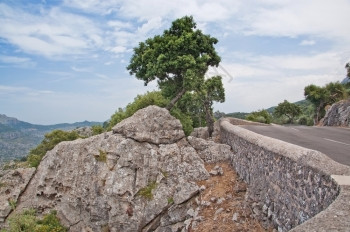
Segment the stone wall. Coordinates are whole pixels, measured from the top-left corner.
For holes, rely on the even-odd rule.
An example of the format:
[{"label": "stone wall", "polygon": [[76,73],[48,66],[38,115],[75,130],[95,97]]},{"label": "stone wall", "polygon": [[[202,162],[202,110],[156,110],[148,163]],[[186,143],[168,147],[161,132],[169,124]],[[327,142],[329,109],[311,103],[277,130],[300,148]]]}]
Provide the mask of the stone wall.
[{"label": "stone wall", "polygon": [[[350,179],[350,167],[335,162],[320,152],[304,148],[257,134],[232,124],[232,120],[223,119],[220,123],[221,137],[222,142],[231,146],[233,153],[231,160],[233,166],[238,173],[248,184],[248,199],[252,203],[254,215],[268,226],[272,225],[280,231],[321,231],[348,231],[350,227]],[[322,211],[322,214],[317,214]]]}]

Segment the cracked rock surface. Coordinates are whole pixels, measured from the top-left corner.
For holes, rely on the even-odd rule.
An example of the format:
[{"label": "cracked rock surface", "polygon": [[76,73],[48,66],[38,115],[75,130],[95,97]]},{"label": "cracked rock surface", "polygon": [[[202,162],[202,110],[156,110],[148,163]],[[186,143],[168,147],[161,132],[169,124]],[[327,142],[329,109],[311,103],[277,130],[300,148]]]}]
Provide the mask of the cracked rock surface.
[{"label": "cracked rock surface", "polygon": [[[57,214],[63,224],[71,231],[99,231],[103,230],[114,231],[180,231],[186,229],[186,223],[191,217],[187,212],[193,204],[195,197],[199,195],[200,188],[196,182],[208,179],[210,175],[204,166],[204,162],[196,150],[184,136],[180,122],[163,109],[155,106],[150,106],[138,112],[113,128],[113,132],[109,132],[88,138],[58,144],[53,150],[49,151],[43,159],[30,183],[18,201],[16,211],[20,211],[25,208],[34,208],[40,213],[46,213],[53,209],[57,210]],[[206,149],[210,149],[214,144],[200,142],[203,146],[200,150],[204,155]]]}]

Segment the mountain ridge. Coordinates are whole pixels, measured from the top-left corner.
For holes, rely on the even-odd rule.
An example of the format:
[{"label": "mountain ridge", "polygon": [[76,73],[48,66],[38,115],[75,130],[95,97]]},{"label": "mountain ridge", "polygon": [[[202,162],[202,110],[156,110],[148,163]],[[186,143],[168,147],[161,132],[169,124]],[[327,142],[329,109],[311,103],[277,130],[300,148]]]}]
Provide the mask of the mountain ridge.
[{"label": "mountain ridge", "polygon": [[53,130],[58,130],[58,129],[67,131],[72,130],[76,128],[97,125],[102,125],[102,122],[94,122],[86,121],[71,123],[62,123],[50,125],[45,125],[33,124],[19,120],[13,117],[9,117],[4,114],[0,114],[0,163],[15,159],[20,159],[24,157],[28,154],[30,150],[37,146],[42,140],[45,134]]}]

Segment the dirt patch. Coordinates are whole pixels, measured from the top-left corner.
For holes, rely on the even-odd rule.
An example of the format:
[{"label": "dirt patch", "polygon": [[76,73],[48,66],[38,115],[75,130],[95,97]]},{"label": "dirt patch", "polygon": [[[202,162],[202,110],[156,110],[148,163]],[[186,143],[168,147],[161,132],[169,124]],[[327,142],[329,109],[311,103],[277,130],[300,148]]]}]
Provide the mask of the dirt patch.
[{"label": "dirt patch", "polygon": [[245,183],[241,180],[239,178],[231,166],[226,162],[222,162],[218,163],[205,165],[207,171],[213,174],[208,180],[197,182],[198,186],[205,186],[205,190],[200,193],[197,202],[201,206],[197,216],[202,219],[196,224],[192,223],[192,227],[189,231],[211,232],[214,231],[222,232],[243,231],[263,232],[268,231],[273,231],[273,229],[265,230],[256,219],[252,218],[252,212],[245,200],[245,196],[247,187]]}]

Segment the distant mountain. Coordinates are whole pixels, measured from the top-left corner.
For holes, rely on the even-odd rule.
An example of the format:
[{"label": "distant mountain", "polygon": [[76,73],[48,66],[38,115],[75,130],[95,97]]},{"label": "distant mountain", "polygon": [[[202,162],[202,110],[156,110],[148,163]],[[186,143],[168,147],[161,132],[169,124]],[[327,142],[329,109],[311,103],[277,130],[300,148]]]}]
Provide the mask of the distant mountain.
[{"label": "distant mountain", "polygon": [[65,123],[50,125],[42,125],[32,124],[27,122],[21,121],[15,118],[0,114],[0,164],[5,161],[16,159],[19,159],[26,156],[30,150],[37,146],[43,139],[45,134],[53,130],[59,129],[68,131],[81,127],[96,125],[101,125],[101,122],[91,122],[87,121],[72,123],[73,124]]}]

